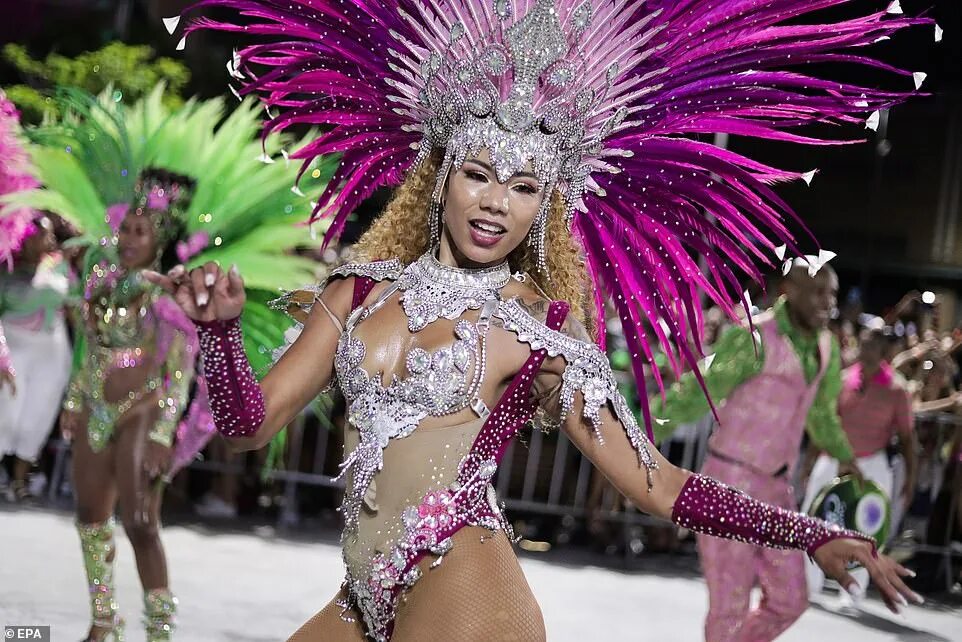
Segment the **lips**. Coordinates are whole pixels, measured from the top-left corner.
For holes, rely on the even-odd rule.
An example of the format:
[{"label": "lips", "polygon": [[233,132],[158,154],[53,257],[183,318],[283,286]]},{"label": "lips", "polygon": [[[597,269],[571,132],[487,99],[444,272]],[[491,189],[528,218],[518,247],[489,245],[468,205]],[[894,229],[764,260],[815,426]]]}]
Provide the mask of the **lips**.
[{"label": "lips", "polygon": [[497,223],[483,219],[471,219],[469,222],[469,231],[472,242],[477,246],[483,248],[490,248],[500,243],[507,231],[505,227]]},{"label": "lips", "polygon": [[468,224],[474,229],[484,234],[495,236],[499,236],[505,234],[507,230],[505,227],[492,221],[481,219],[471,219]]}]

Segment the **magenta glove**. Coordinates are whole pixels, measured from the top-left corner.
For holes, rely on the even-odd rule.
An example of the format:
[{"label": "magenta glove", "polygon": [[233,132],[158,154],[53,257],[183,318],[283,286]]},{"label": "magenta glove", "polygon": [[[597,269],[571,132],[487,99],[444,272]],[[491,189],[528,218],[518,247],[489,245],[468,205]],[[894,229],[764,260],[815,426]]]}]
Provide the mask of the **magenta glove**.
[{"label": "magenta glove", "polygon": [[201,368],[208,385],[211,414],[219,432],[228,437],[239,437],[253,435],[263,422],[266,416],[264,397],[245,353],[239,317],[228,321],[194,322],[198,331],[201,353]]},{"label": "magenta glove", "polygon": [[758,501],[741,491],[705,476],[693,474],[686,483],[674,504],[671,520],[679,526],[700,533],[772,548],[799,549],[811,556],[824,544],[837,538],[854,538],[871,543],[875,552],[875,541],[860,533],[842,528],[819,519]]}]

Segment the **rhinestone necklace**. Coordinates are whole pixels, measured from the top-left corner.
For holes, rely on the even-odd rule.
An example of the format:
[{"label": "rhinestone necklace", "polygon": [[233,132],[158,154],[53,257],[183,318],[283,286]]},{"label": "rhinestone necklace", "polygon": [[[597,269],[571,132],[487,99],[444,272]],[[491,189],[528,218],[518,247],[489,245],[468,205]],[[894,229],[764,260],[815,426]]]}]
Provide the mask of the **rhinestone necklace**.
[{"label": "rhinestone necklace", "polygon": [[435,255],[438,249],[437,245],[404,270],[396,283],[402,292],[401,299],[411,332],[416,332],[441,317],[451,320],[458,319],[467,309],[478,310],[487,300],[500,298],[500,290],[509,282],[511,275],[507,261],[495,267],[476,269],[465,269],[448,266],[439,262]]}]

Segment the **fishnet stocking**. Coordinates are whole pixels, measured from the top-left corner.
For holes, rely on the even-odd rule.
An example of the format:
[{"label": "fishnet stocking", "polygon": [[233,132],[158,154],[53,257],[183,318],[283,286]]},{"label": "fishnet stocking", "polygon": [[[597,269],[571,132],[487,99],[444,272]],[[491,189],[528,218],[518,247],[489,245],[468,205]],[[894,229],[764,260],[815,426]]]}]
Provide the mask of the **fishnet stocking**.
[{"label": "fishnet stocking", "polygon": [[454,535],[454,547],[437,568],[429,569],[433,556],[420,562],[424,575],[401,599],[392,642],[482,642],[543,642],[546,638],[543,617],[507,538],[503,532],[493,533],[478,527],[466,527]]},{"label": "fishnet stocking", "polygon": [[289,638],[287,642],[364,642],[366,639],[360,617],[352,608],[344,615],[353,618],[355,622],[348,622],[341,618],[342,607],[336,603],[346,598],[342,591],[320,611],[308,621]]}]

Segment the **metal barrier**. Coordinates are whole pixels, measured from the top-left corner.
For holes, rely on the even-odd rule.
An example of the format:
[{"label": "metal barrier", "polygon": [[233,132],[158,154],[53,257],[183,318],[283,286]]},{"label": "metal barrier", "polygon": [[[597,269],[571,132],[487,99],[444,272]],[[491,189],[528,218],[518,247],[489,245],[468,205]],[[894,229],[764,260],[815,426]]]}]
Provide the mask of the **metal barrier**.
[{"label": "metal barrier", "polygon": [[[537,429],[522,433],[523,444],[517,439],[511,444],[504,457],[495,483],[499,496],[508,508],[533,513],[583,518],[587,510],[589,488],[592,476],[599,474],[563,433],[556,431],[546,433]],[[318,428],[311,453],[305,450],[305,430],[312,416],[308,411],[299,415],[288,429],[288,444],[284,468],[270,471],[266,478],[280,483],[285,500],[278,526],[289,527],[299,522],[296,510],[298,489],[302,486],[343,488],[343,481],[334,481],[339,471],[328,459],[330,447],[340,447],[337,431]],[[55,502],[67,475],[69,445],[59,439],[52,442],[55,458],[48,494],[50,500]],[[681,461],[675,462],[687,468],[696,468],[704,455],[709,431],[699,430],[696,440],[685,440]],[[190,465],[190,469],[222,474],[244,474],[242,465],[199,460]],[[617,520],[635,523],[652,523],[652,518],[636,513]],[[305,453],[312,464],[306,469],[297,464],[305,459]],[[667,442],[661,449],[668,455]]]},{"label": "metal barrier", "polygon": [[[495,483],[500,498],[510,512],[559,517],[583,521],[590,517],[589,492],[594,477],[600,474],[562,432],[526,431],[510,445],[502,462]],[[277,519],[278,529],[291,529],[300,522],[297,498],[302,487],[343,488],[343,482],[334,480],[338,473],[336,459],[328,456],[332,448],[340,448],[339,431],[312,427],[317,421],[306,411],[288,429],[288,449],[286,455],[286,468],[272,471],[266,477],[281,484],[284,502]],[[712,422],[710,415],[697,425],[684,430],[673,441],[662,443],[661,450],[665,456],[674,455],[676,465],[698,471],[705,455]],[[625,528],[666,523],[640,513],[627,502],[621,502],[620,510],[599,511],[594,517],[621,525]],[[68,446],[60,440],[54,444],[56,455],[49,487],[49,499],[54,502],[63,485],[67,469]],[[244,474],[244,467],[211,461],[196,461],[189,468],[220,474]],[[915,549],[942,555],[942,565],[948,579],[953,556],[960,555],[949,548],[920,545]],[[954,415],[938,415],[936,421],[962,431],[962,419]],[[305,441],[309,423],[314,434],[314,443],[307,447]],[[948,523],[950,531],[955,515],[956,502],[952,501]],[[311,462],[306,466],[301,465],[305,460]]]}]

